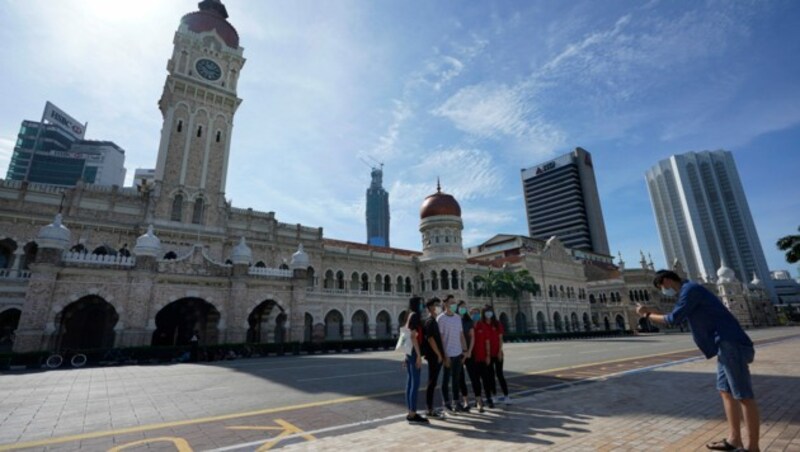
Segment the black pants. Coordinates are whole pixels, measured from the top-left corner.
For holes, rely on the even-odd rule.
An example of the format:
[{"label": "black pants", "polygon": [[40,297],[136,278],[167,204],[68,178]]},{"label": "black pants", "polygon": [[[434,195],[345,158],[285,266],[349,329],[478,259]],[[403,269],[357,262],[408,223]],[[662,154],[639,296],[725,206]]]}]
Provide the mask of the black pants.
[{"label": "black pants", "polygon": [[504,377],[503,370],[503,361],[498,359],[497,357],[492,357],[491,362],[489,366],[489,373],[491,382],[491,386],[492,394],[495,395],[497,394],[495,383],[495,375],[500,383],[501,388],[504,396],[508,396],[508,390],[506,382]]},{"label": "black pants", "polygon": [[458,355],[458,356],[446,358],[450,360],[450,366],[444,368],[442,384],[442,396],[445,405],[450,405],[450,384],[452,381],[452,388],[453,402],[459,403],[459,392],[460,394],[459,382],[461,371],[463,367],[462,362],[462,355]]},{"label": "black pants", "polygon": [[437,360],[436,357],[433,357],[428,360],[428,379],[426,391],[426,404],[429,411],[433,410],[435,391],[437,384],[439,374],[443,364]]},{"label": "black pants", "polygon": [[[466,374],[468,374],[476,399],[481,399],[481,381],[483,380],[478,369],[478,365],[472,357],[465,361]],[[462,396],[468,397],[468,389],[467,389],[465,373],[462,371],[460,379],[460,388]]]}]

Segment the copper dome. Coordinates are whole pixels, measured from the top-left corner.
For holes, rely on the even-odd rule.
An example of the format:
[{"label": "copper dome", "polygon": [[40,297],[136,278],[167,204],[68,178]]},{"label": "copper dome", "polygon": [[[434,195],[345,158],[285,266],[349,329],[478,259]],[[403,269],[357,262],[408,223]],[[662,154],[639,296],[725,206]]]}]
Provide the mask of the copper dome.
[{"label": "copper dome", "polygon": [[224,5],[218,0],[204,0],[198,4],[200,10],[184,15],[181,20],[181,24],[186,24],[189,29],[196,33],[200,33],[215,30],[224,41],[226,45],[234,49],[238,49],[239,45],[239,37],[238,33],[232,25],[226,20],[228,15]]},{"label": "copper dome", "polygon": [[460,206],[453,196],[442,192],[437,182],[437,192],[425,198],[420,210],[420,219],[424,219],[431,216],[448,215],[461,217],[461,210]]}]

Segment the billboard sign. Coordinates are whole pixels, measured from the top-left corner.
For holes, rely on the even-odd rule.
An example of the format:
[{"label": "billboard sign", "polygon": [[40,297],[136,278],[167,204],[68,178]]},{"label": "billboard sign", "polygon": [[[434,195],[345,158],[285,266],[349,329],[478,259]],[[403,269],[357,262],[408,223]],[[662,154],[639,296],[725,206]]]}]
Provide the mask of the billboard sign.
[{"label": "billboard sign", "polygon": [[79,139],[83,139],[84,138],[86,126],[78,121],[47,100],[43,116],[43,121],[46,121],[52,124],[56,124],[62,127],[69,133]]}]

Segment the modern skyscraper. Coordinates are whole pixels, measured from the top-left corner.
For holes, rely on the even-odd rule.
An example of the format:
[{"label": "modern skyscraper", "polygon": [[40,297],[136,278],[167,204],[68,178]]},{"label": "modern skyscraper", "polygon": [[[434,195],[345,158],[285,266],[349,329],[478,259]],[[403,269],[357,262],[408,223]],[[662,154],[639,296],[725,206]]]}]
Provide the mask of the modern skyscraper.
[{"label": "modern skyscraper", "polygon": [[609,247],[590,153],[578,146],[574,151],[550,161],[525,169],[521,173],[530,237],[544,240],[556,235],[566,247],[591,251],[595,253],[609,255]]},{"label": "modern skyscraper", "polygon": [[646,179],[664,251],[669,265],[677,258],[685,267],[690,278],[712,280],[718,268],[726,266],[732,269],[740,282],[747,282],[754,274],[765,283],[767,292],[774,303],[775,293],[770,282],[770,274],[732,154],[727,150],[692,152],[674,156],[662,161],[647,171]]},{"label": "modern skyscraper", "polygon": [[80,179],[89,184],[123,186],[125,174],[124,163],[124,150],[110,141],[83,140],[86,127],[51,103],[47,101],[41,122],[23,121],[7,172],[6,179],[65,186],[74,186]]},{"label": "modern skyscraper", "polygon": [[371,172],[372,182],[366,193],[367,244],[372,245],[386,247],[390,247],[389,236],[390,217],[389,206],[388,193],[382,186],[382,178],[383,174],[382,167],[373,167]]}]

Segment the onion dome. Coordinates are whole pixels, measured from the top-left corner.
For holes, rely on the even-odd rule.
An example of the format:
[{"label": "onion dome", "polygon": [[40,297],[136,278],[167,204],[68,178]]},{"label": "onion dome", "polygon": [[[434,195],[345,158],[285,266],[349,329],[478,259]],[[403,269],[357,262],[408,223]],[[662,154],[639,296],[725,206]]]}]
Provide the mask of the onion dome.
[{"label": "onion dome", "polygon": [[228,15],[225,7],[220,0],[203,0],[198,4],[199,10],[185,15],[181,18],[181,23],[186,25],[188,29],[196,33],[200,33],[215,30],[220,37],[224,40],[225,44],[234,49],[238,49],[239,45],[239,37],[238,33],[232,25],[227,21]]},{"label": "onion dome", "polygon": [[69,246],[71,234],[69,230],[62,225],[62,216],[60,213],[55,216],[54,222],[40,229],[36,239],[37,245],[41,248],[47,248],[64,250]]},{"label": "onion dome", "polygon": [[252,260],[252,251],[247,245],[244,237],[241,237],[239,244],[234,248],[232,253],[231,260],[234,265],[240,264],[249,265]]},{"label": "onion dome", "polygon": [[290,264],[290,268],[293,270],[298,269],[307,269],[310,263],[309,256],[305,252],[302,243],[298,245],[298,249],[292,256]]},{"label": "onion dome", "polygon": [[146,233],[137,238],[137,240],[133,250],[137,256],[149,256],[156,257],[160,255],[161,247],[161,243],[159,238],[154,233],[152,225],[149,225]]},{"label": "onion dome", "polygon": [[424,219],[429,217],[445,215],[461,217],[461,210],[460,206],[453,196],[441,192],[440,185],[437,180],[437,192],[425,198],[420,210],[420,219]]},{"label": "onion dome", "polygon": [[736,279],[734,270],[733,270],[725,265],[724,259],[721,260],[721,265],[717,272],[718,282],[721,283],[729,283],[735,281]]}]

